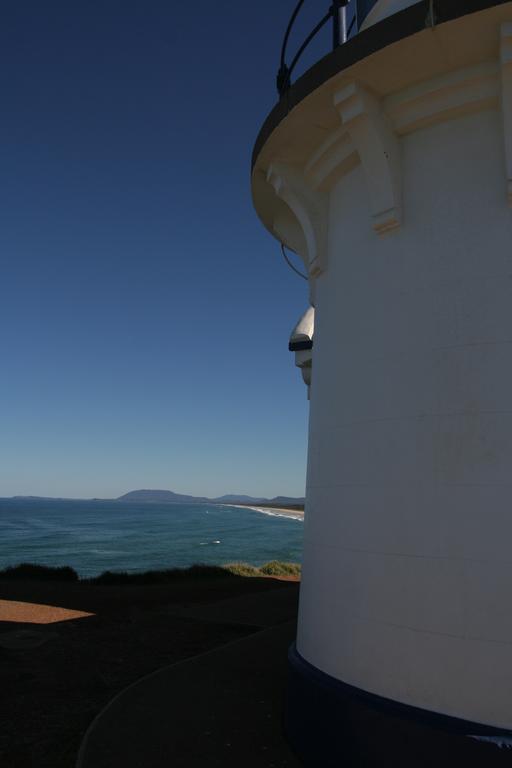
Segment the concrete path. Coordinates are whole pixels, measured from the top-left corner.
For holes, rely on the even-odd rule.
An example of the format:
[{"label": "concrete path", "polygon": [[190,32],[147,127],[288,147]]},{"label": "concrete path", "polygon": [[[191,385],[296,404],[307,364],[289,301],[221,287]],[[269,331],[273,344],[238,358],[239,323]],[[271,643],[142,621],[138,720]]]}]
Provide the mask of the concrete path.
[{"label": "concrete path", "polygon": [[[215,768],[298,768],[299,764],[283,738],[281,723],[286,683],[287,651],[295,636],[295,620],[280,623],[296,610],[296,589],[279,589],[268,593],[244,598],[249,604],[253,599],[259,607],[258,621],[275,625],[207,653],[160,670],[132,685],[116,697],[92,723],[83,741],[76,768]],[[205,620],[216,620],[227,621],[246,618],[236,598],[203,607],[211,612]]]}]

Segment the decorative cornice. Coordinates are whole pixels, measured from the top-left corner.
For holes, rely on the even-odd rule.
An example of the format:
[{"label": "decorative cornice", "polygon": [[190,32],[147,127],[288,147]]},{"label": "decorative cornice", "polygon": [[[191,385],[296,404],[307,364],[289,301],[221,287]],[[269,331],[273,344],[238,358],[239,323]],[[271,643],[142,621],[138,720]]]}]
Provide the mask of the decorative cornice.
[{"label": "decorative cornice", "polygon": [[[486,26],[495,25],[495,19],[500,13],[500,5],[505,13],[509,0],[472,0],[466,3],[459,0],[421,0],[413,5],[380,21],[359,33],[324,57],[304,73],[274,107],[260,129],[252,154],[252,169],[256,166],[259,156],[272,135],[291,113],[329,81],[368,59],[373,55],[378,57],[381,52],[392,51],[394,47],[424,33],[427,20],[434,11],[436,33],[440,32],[448,38],[457,31],[458,25],[451,23],[460,19],[471,25],[474,19],[479,31],[471,30],[472,38],[471,51],[473,60],[483,60],[487,54],[480,55],[480,51],[485,50],[488,38]],[[443,50],[450,50],[439,46],[439,34],[432,36],[432,63],[443,54]],[[412,67],[402,65],[399,71],[407,73]],[[408,50],[415,56],[416,48],[411,45]],[[461,65],[455,63],[453,69]]]},{"label": "decorative cornice", "polygon": [[[401,223],[403,201],[401,160],[402,144],[407,136],[435,125],[490,110],[501,118],[504,137],[504,160],[508,202],[512,208],[512,18],[508,9],[508,21],[503,7],[500,18],[497,11],[486,18],[487,47],[475,57],[472,33],[479,29],[472,17],[470,28],[460,31],[443,28],[445,48],[461,39],[463,51],[454,49],[463,66],[438,66],[432,34],[418,40],[420,61],[417,66],[410,50],[405,51],[411,77],[399,76],[406,86],[383,90],[382,81],[396,78],[395,63],[390,52],[382,51],[380,56],[386,77],[378,77],[378,60],[373,60],[365,69],[360,64],[349,81],[346,72],[289,114],[272,141],[268,142],[253,175],[253,193],[256,206],[268,230],[302,256],[311,279],[325,270],[327,265],[326,233],[331,193],[338,183],[360,163],[366,182],[368,204],[375,233],[383,234],[398,228]],[[313,300],[317,281],[310,281]],[[432,77],[424,76],[431,68]]]},{"label": "decorative cornice", "polygon": [[336,93],[334,97],[334,103],[342,120],[342,124],[347,130],[361,160],[367,182],[374,228],[380,235],[398,227],[401,220],[401,179],[400,146],[399,141],[382,109],[381,102],[365,88],[356,83],[351,83]]},{"label": "decorative cornice", "polygon": [[506,22],[501,25],[501,44],[500,48],[502,103],[503,128],[504,134],[506,169],[508,203],[512,208],[512,22]]},{"label": "decorative cornice", "polygon": [[405,135],[430,125],[498,106],[500,97],[499,70],[498,63],[494,61],[457,70],[434,78],[403,90],[384,99],[383,105],[397,135]]},{"label": "decorative cornice", "polygon": [[273,163],[268,169],[267,180],[273,188],[277,197],[286,203],[300,225],[304,238],[306,253],[299,252],[308,270],[310,277],[317,277],[326,267],[327,212],[328,208],[326,195],[313,189],[311,185],[306,182],[303,175],[295,168],[283,163]]}]

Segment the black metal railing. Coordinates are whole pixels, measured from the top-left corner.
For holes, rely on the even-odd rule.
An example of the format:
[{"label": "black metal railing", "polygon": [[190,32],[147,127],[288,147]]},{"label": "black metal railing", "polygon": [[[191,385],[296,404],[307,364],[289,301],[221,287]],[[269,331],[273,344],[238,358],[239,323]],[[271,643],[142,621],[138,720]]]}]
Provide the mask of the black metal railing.
[{"label": "black metal railing", "polygon": [[290,36],[300,12],[304,4],[304,0],[299,0],[296,5],[292,14],[285,33],[281,50],[280,65],[277,76],[277,88],[280,98],[289,89],[293,72],[305,50],[321,30],[330,22],[332,27],[332,50],[334,50],[357,32],[360,24],[377,0],[334,0],[325,14],[306,37],[289,63],[287,65],[287,49]]}]

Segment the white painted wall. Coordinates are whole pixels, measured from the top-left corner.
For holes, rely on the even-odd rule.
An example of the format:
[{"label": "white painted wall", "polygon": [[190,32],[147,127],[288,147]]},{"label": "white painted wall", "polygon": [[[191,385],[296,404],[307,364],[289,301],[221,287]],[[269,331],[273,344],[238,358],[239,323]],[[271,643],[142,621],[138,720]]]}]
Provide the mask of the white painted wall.
[{"label": "white painted wall", "polygon": [[504,170],[503,125],[499,109],[490,109],[419,130],[402,138],[403,224],[391,233],[379,237],[368,225],[368,194],[361,164],[339,180],[329,192],[328,269],[317,278],[304,568],[297,650],[312,664],[347,683],[402,702],[486,723],[512,728],[512,213],[507,204]]},{"label": "white painted wall", "polygon": [[253,197],[266,228],[299,252],[309,273],[315,323],[310,392],[311,402],[304,563],[297,644],[299,652],[313,665],[344,682],[406,704],[501,727],[512,726],[512,5],[507,3],[422,32],[372,54],[319,86],[281,121],[261,149],[253,174]]}]

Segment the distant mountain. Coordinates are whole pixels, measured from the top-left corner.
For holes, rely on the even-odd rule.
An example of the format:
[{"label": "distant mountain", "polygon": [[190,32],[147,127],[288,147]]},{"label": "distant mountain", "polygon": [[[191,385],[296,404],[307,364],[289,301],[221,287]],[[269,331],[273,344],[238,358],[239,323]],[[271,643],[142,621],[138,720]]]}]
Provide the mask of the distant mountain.
[{"label": "distant mountain", "polygon": [[253,504],[262,503],[267,500],[258,496],[258,498],[245,495],[227,494],[226,495],[212,499],[210,500],[219,503],[236,503],[238,502],[248,504]]},{"label": "distant mountain", "polygon": [[270,499],[261,497],[257,498],[243,495],[229,495],[210,500],[217,503],[226,503],[248,505],[275,506],[273,507],[284,506],[302,505],[306,502],[304,497],[296,497],[278,496]]},{"label": "distant mountain", "polygon": [[204,497],[197,497],[190,495],[178,494],[168,490],[152,490],[142,489],[129,492],[117,498],[117,501],[125,503],[139,503],[143,502],[150,503],[201,503],[211,501]]},{"label": "distant mountain", "polygon": [[270,503],[276,505],[297,505],[304,504],[305,500],[305,497],[296,497],[278,496],[271,499],[265,500]]},{"label": "distant mountain", "polygon": [[[227,494],[214,498],[201,497],[177,493],[167,490],[138,489],[129,492],[113,500],[122,503],[206,503],[252,505],[291,506],[300,506],[304,504],[304,497],[298,497],[278,496],[271,499],[263,497],[254,497],[242,494]],[[21,500],[56,501],[73,501],[73,499],[33,496],[15,496],[11,499]],[[90,499],[94,501],[113,501],[110,499]]]},{"label": "distant mountain", "polygon": [[297,497],[278,496],[272,499],[261,497],[256,497],[240,494],[228,494],[214,498],[200,497],[184,494],[180,494],[167,490],[159,490],[142,489],[132,491],[119,497],[116,501],[124,503],[222,503],[229,504],[260,505],[271,504],[275,506],[284,505],[300,505],[304,503],[304,497]]}]

